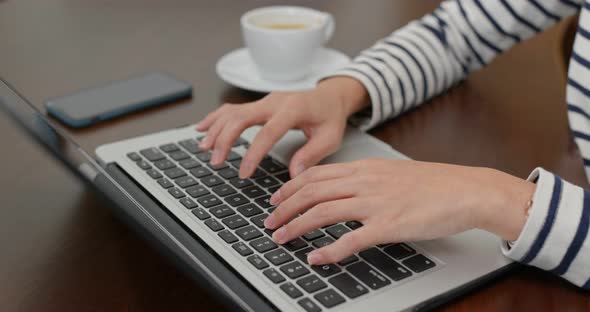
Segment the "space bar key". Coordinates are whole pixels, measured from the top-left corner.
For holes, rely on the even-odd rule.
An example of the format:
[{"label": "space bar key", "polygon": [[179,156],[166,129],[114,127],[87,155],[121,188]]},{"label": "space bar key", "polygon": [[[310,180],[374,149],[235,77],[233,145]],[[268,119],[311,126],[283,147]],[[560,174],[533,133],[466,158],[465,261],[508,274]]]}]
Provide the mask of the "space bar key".
[{"label": "space bar key", "polygon": [[379,250],[375,248],[370,248],[366,250],[359,253],[359,256],[369,263],[375,267],[380,271],[395,281],[399,281],[412,275],[410,271],[399,264],[384,253]]}]

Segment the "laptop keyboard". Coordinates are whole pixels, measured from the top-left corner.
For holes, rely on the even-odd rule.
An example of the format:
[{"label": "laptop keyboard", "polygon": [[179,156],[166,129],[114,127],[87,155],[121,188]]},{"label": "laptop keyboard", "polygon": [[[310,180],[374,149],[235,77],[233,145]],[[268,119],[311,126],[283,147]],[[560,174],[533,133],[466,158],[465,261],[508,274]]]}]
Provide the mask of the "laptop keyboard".
[{"label": "laptop keyboard", "polygon": [[[276,208],[269,203],[270,195],[290,179],[286,166],[269,156],[265,157],[252,177],[248,179],[241,179],[237,176],[242,157],[232,150],[223,165],[214,167],[209,162],[212,153],[201,151],[198,147],[200,137],[149,148],[127,154],[132,161],[188,210],[221,240],[232,247],[236,254],[243,257],[267,279],[301,306],[306,311],[320,311],[324,308],[328,309],[363,296],[387,286],[400,282],[434,268],[437,264],[408,244],[403,243],[374,246],[349,257],[336,264],[313,266],[307,264],[307,254],[315,249],[328,245],[346,233],[362,226],[360,222],[354,221],[331,225],[308,233],[283,245],[278,245],[270,238],[273,232],[263,226],[264,219]],[[234,143],[234,148],[248,145],[247,141],[241,138]]]}]

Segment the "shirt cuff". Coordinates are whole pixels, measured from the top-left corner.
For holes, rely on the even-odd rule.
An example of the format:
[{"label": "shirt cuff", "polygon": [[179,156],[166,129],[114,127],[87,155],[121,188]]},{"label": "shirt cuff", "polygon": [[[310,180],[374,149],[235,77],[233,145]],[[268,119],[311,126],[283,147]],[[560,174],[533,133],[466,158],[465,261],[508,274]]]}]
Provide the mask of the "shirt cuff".
[{"label": "shirt cuff", "polygon": [[[502,251],[508,257],[525,264],[535,266],[561,276],[580,287],[589,281],[588,263],[583,263],[590,258],[586,253],[590,244],[585,243],[580,246],[576,246],[576,238],[579,234],[584,206],[584,190],[541,168],[536,168],[530,175],[527,180],[536,183],[536,189],[533,198],[533,203],[530,209],[528,218],[517,240],[510,243],[506,242],[502,243]],[[572,249],[580,249],[575,255],[568,256]]]}]

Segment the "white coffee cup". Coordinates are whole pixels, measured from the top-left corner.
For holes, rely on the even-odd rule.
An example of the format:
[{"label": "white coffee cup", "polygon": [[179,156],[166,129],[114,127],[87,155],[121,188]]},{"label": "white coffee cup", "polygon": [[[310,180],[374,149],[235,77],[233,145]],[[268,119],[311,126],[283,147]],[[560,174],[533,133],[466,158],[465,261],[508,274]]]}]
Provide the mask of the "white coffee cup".
[{"label": "white coffee cup", "polygon": [[272,6],[252,10],[244,14],[241,18],[241,23],[244,41],[251,57],[263,79],[275,81],[293,81],[303,79],[311,70],[311,65],[317,52],[331,37],[334,31],[334,20],[331,14],[308,8],[293,6]]}]

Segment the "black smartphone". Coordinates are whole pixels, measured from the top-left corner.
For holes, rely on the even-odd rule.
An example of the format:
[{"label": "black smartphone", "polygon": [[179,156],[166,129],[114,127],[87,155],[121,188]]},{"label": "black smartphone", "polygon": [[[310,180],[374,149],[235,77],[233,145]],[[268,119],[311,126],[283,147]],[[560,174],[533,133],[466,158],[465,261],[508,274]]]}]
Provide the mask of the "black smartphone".
[{"label": "black smartphone", "polygon": [[45,105],[49,114],[71,127],[76,128],[86,127],[102,121],[112,119],[130,113],[176,100],[182,98],[191,96],[193,87],[189,84],[162,73],[151,73],[135,78],[113,82],[107,85],[87,89],[71,94],[46,101]]}]

